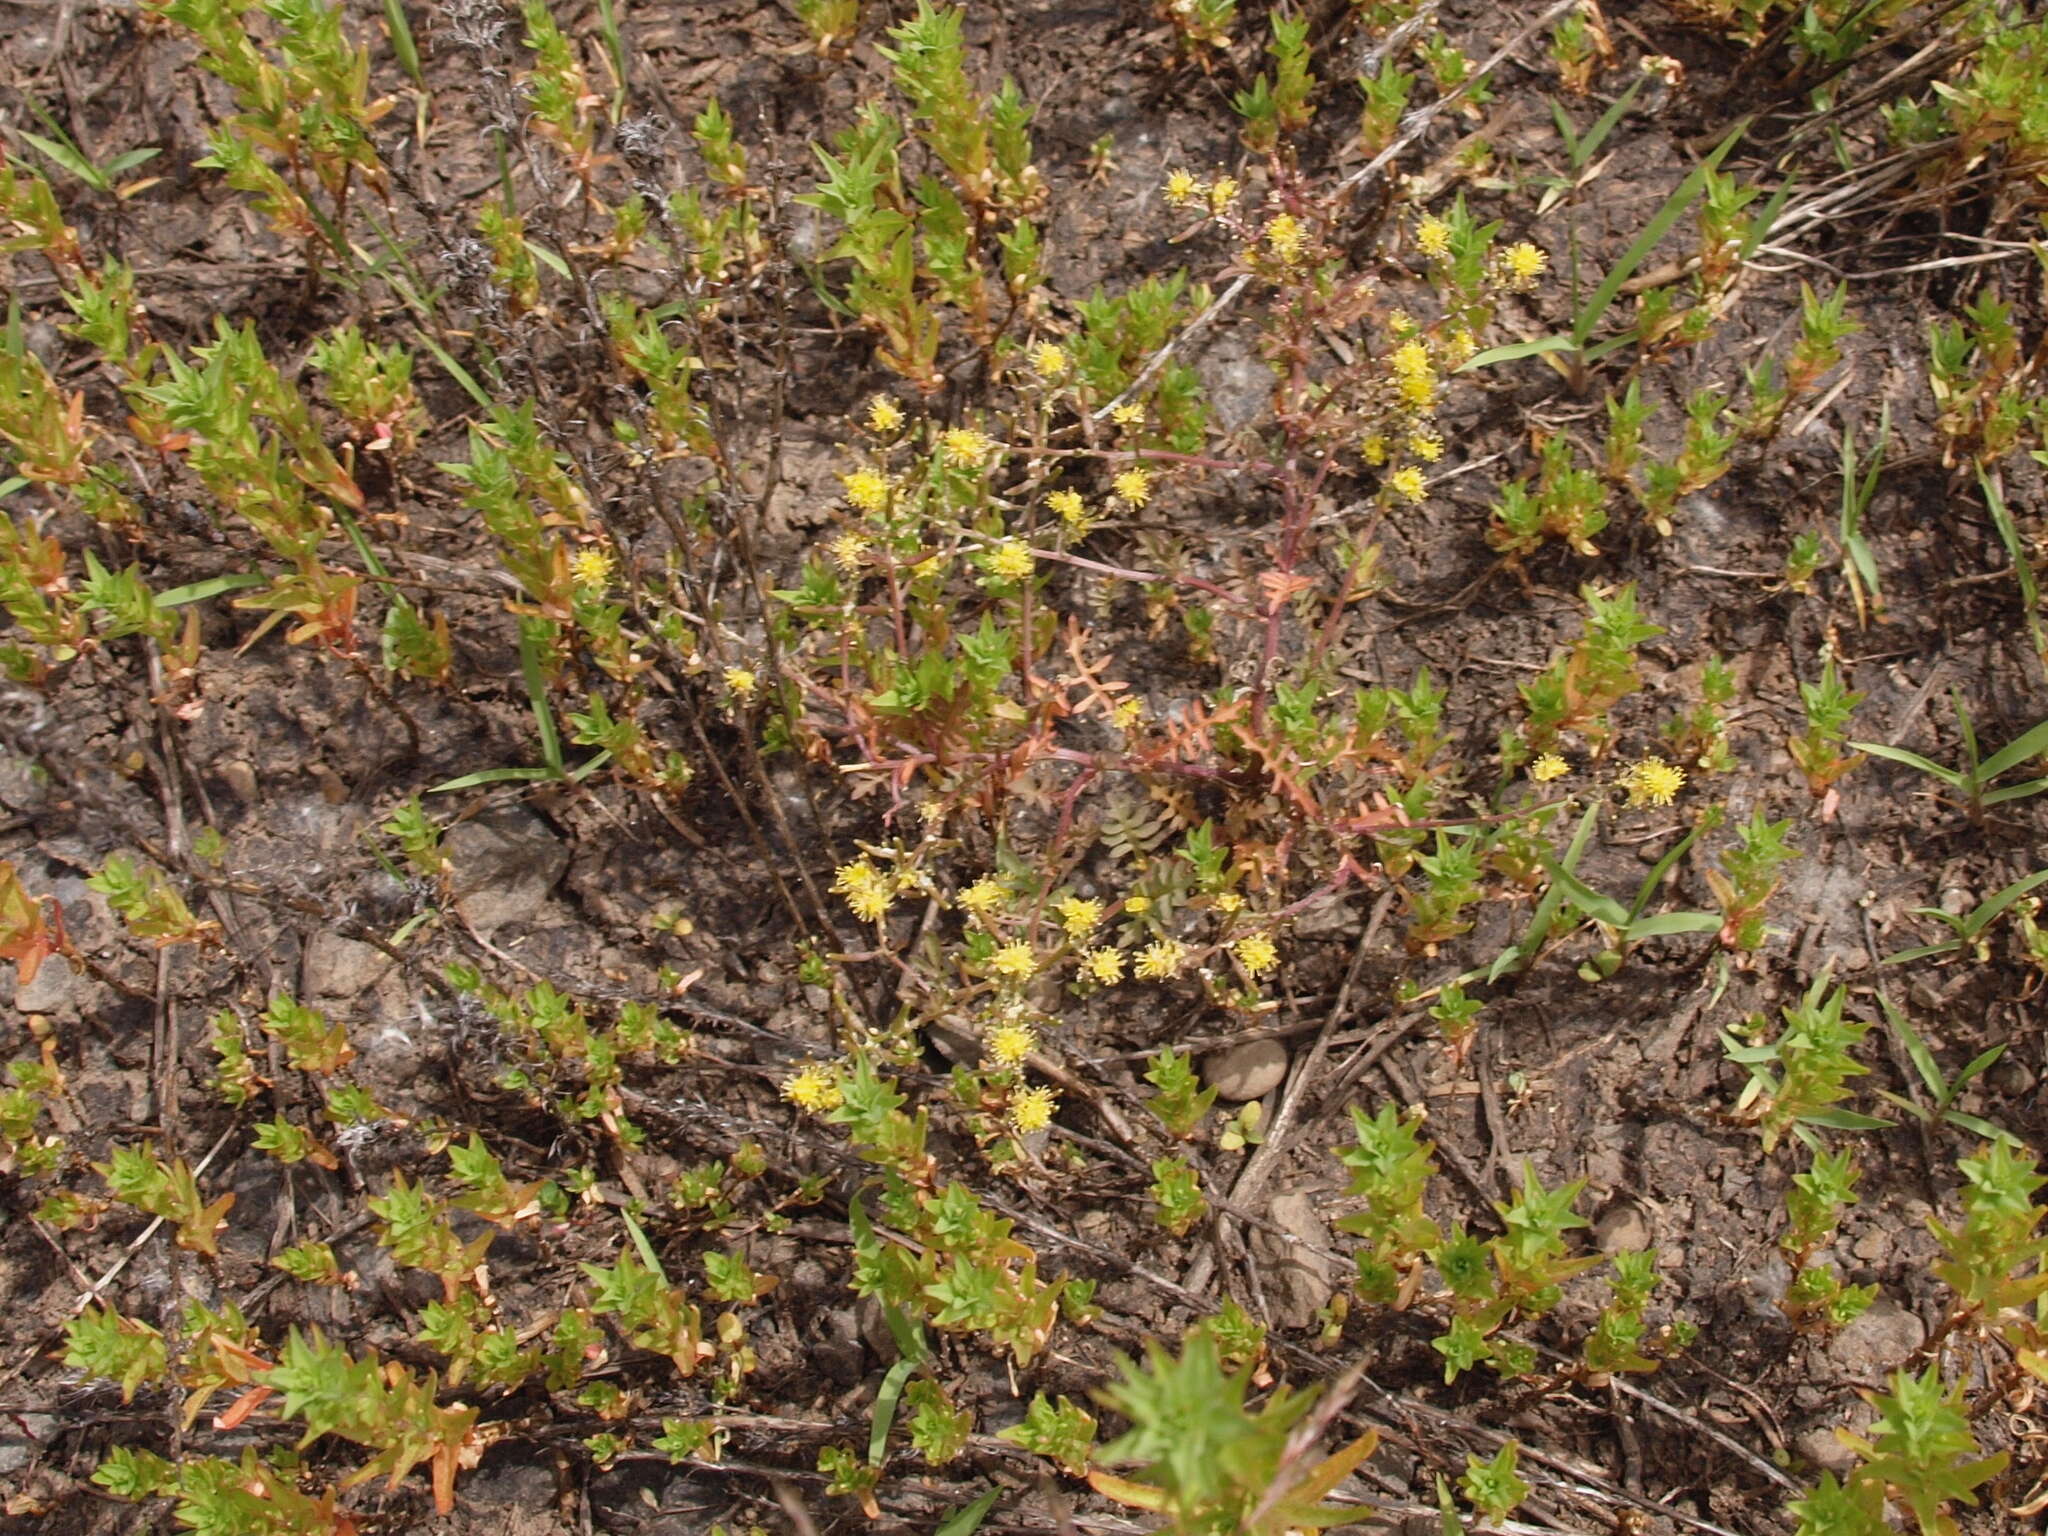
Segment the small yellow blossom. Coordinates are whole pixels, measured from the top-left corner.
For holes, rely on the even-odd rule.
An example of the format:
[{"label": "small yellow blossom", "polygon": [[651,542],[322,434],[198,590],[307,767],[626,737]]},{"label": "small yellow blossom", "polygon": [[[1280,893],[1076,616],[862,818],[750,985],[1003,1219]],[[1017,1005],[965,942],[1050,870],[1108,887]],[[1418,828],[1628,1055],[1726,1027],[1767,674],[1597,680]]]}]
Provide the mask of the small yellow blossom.
[{"label": "small yellow blossom", "polygon": [[1141,468],[1132,468],[1116,475],[1112,483],[1116,497],[1127,505],[1138,507],[1145,505],[1151,497],[1151,473]]},{"label": "small yellow blossom", "polygon": [[1141,951],[1135,965],[1134,974],[1141,979],[1167,979],[1176,975],[1185,961],[1187,953],[1186,946],[1172,939],[1158,939]]},{"label": "small yellow blossom", "polygon": [[1120,730],[1129,731],[1142,720],[1146,707],[1143,700],[1134,697],[1121,700],[1112,708],[1111,717],[1113,725]]},{"label": "small yellow blossom", "polygon": [[1178,168],[1169,173],[1164,186],[1164,194],[1168,202],[1175,207],[1187,206],[1202,198],[1208,190],[1201,181],[1185,168]]},{"label": "small yellow blossom", "polygon": [[1394,309],[1387,317],[1387,327],[1397,339],[1405,339],[1414,335],[1419,328],[1409,313],[1401,309]]},{"label": "small yellow blossom", "polygon": [[865,468],[840,476],[847,501],[861,511],[875,513],[883,511],[888,504],[891,488],[888,479],[877,471]]},{"label": "small yellow blossom", "polygon": [[1054,904],[1064,930],[1071,938],[1083,937],[1102,922],[1104,907],[1100,901],[1068,895]]},{"label": "small yellow blossom", "polygon": [[1069,489],[1050,492],[1046,499],[1047,504],[1068,526],[1078,528],[1084,526],[1088,520],[1088,512],[1084,501],[1078,492]]},{"label": "small yellow blossom", "polygon": [[1527,242],[1517,242],[1501,254],[1500,268],[1508,286],[1517,291],[1526,291],[1534,287],[1536,279],[1548,268],[1548,257],[1541,249]]},{"label": "small yellow blossom", "polygon": [[1240,184],[1235,178],[1228,176],[1220,176],[1208,189],[1208,198],[1212,211],[1220,214],[1237,196],[1241,189]]},{"label": "small yellow blossom", "polygon": [[1124,959],[1122,951],[1110,946],[1102,946],[1089,951],[1084,958],[1084,970],[1089,978],[1100,984],[1111,985],[1119,981],[1123,975]]},{"label": "small yellow blossom", "polygon": [[570,562],[572,576],[578,585],[601,590],[609,580],[613,567],[613,560],[609,551],[603,547],[591,546],[577,551]]},{"label": "small yellow blossom", "polygon": [[995,545],[989,554],[988,567],[993,575],[1007,581],[1019,581],[1028,579],[1034,570],[1035,560],[1030,548],[1019,539],[1004,539]]},{"label": "small yellow blossom", "polygon": [[1409,435],[1406,445],[1409,453],[1425,462],[1434,463],[1440,460],[1444,450],[1444,443],[1441,437],[1429,431],[1416,431]]},{"label": "small yellow blossom", "polygon": [[1050,1124],[1058,1102],[1056,1093],[1049,1087],[1032,1087],[1017,1094],[1011,1099],[1008,1115],[1010,1125],[1018,1134],[1027,1135],[1045,1130]]},{"label": "small yellow blossom", "polygon": [[966,428],[953,428],[942,434],[941,444],[948,457],[963,463],[978,463],[987,457],[994,446],[992,440],[977,430]]},{"label": "small yellow blossom", "polygon": [[1388,454],[1388,447],[1385,436],[1375,433],[1366,436],[1360,443],[1360,455],[1368,466],[1377,467],[1385,464]]},{"label": "small yellow blossom", "polygon": [[997,948],[990,960],[991,969],[998,975],[1011,980],[1025,980],[1032,976],[1037,968],[1037,960],[1030,946],[1020,942],[1014,942]]},{"label": "small yellow blossom", "polygon": [[744,701],[752,698],[757,689],[758,681],[756,673],[749,669],[735,666],[726,668],[722,675],[725,686],[738,699]]},{"label": "small yellow blossom", "polygon": [[1144,895],[1134,893],[1126,898],[1123,904],[1125,912],[1132,915],[1141,915],[1149,911],[1152,906],[1152,899]]},{"label": "small yellow blossom", "polygon": [[849,908],[862,921],[877,922],[886,915],[895,898],[895,885],[892,879],[879,871],[863,856],[836,870],[833,889],[845,897]]},{"label": "small yellow blossom", "polygon": [[1117,425],[1127,427],[1138,425],[1144,420],[1145,408],[1143,404],[1138,402],[1129,402],[1111,407],[1110,417]]},{"label": "small yellow blossom", "polygon": [[1412,466],[1406,466],[1388,473],[1385,479],[1386,488],[1411,503],[1420,503],[1426,498],[1426,483],[1422,471]]},{"label": "small yellow blossom", "polygon": [[904,415],[898,405],[887,397],[878,395],[870,401],[867,413],[867,425],[876,433],[886,435],[893,434],[903,425]]},{"label": "small yellow blossom", "polygon": [[1215,896],[1212,903],[1215,910],[1226,915],[1234,914],[1243,908],[1244,902],[1242,895],[1233,891],[1226,891]]},{"label": "small yellow blossom", "polygon": [[1530,778],[1539,783],[1547,783],[1562,777],[1570,771],[1570,765],[1564,757],[1554,752],[1546,752],[1537,757],[1528,770]]},{"label": "small yellow blossom", "polygon": [[1308,241],[1308,232],[1294,216],[1283,212],[1275,217],[1266,225],[1264,236],[1268,249],[1274,258],[1285,264],[1291,264],[1300,259]]},{"label": "small yellow blossom", "polygon": [[957,899],[960,905],[976,917],[985,919],[990,911],[1002,905],[1007,900],[1007,893],[999,882],[992,876],[984,875],[960,892]]},{"label": "small yellow blossom", "polygon": [[1038,1042],[1037,1032],[1030,1024],[1019,1021],[1009,1021],[998,1024],[986,1036],[986,1048],[989,1058],[997,1065],[1005,1070],[1017,1068],[1036,1049]]},{"label": "small yellow blossom", "polygon": [[836,1075],[828,1064],[814,1061],[806,1064],[781,1085],[782,1097],[810,1113],[822,1114],[838,1108],[842,1101],[842,1092]]},{"label": "small yellow blossom", "polygon": [[828,546],[828,553],[833,561],[842,571],[850,574],[862,567],[870,542],[866,536],[856,531],[849,530],[835,537]]},{"label": "small yellow blossom", "polygon": [[1249,934],[1233,943],[1232,952],[1248,976],[1256,978],[1273,969],[1277,963],[1277,949],[1270,937],[1263,934]]},{"label": "small yellow blossom", "polygon": [[1628,793],[1628,803],[1631,807],[1671,805],[1686,781],[1684,769],[1651,755],[1625,769],[1619,782]]},{"label": "small yellow blossom", "polygon": [[1471,332],[1462,328],[1453,332],[1441,343],[1445,366],[1452,369],[1460,367],[1474,355],[1477,349],[1477,343]]},{"label": "small yellow blossom", "polygon": [[1398,382],[1398,391],[1404,404],[1410,409],[1419,413],[1428,413],[1433,409],[1436,397],[1436,382],[1426,374],[1402,378]]},{"label": "small yellow blossom", "polygon": [[1452,229],[1448,222],[1435,216],[1428,216],[1421,220],[1416,229],[1416,242],[1419,249],[1428,257],[1434,260],[1441,260],[1449,254]]},{"label": "small yellow blossom", "polygon": [[1038,376],[1045,379],[1055,379],[1067,369],[1069,359],[1065,349],[1051,342],[1040,342],[1032,348],[1030,354],[1031,367]]},{"label": "small yellow blossom", "polygon": [[1390,365],[1397,378],[1426,377],[1430,375],[1432,366],[1427,348],[1421,341],[1412,339],[1405,342],[1394,351],[1390,358]]}]

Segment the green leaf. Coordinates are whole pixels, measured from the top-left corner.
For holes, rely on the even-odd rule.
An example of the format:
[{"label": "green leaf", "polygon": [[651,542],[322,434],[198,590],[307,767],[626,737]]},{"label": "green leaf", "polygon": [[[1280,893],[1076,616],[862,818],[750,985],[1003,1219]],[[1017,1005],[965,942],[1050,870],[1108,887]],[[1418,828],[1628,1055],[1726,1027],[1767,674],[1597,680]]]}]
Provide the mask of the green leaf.
[{"label": "green leaf", "polygon": [[1000,1487],[994,1487],[970,1504],[953,1513],[935,1530],[934,1536],[973,1536],[997,1501],[1002,1491]]},{"label": "green leaf", "polygon": [[1555,334],[1540,339],[1510,344],[1484,350],[1476,354],[1456,371],[1466,372],[1500,363],[1551,353],[1575,350],[1578,344],[1569,335]]},{"label": "green leaf", "polygon": [[1959,772],[1945,768],[1916,753],[1883,744],[1858,741],[1850,744],[1856,751],[1898,762],[1917,769],[1934,777],[1960,792],[1965,788],[1965,777]]},{"label": "green leaf", "polygon": [[1663,914],[1628,924],[1623,935],[1626,942],[1633,943],[1646,938],[1718,931],[1724,924],[1720,914],[1694,911]]},{"label": "green leaf", "polygon": [[868,1449],[868,1462],[879,1468],[885,1460],[888,1435],[905,1385],[920,1363],[917,1359],[907,1356],[897,1361],[886,1374],[877,1393]]},{"label": "green leaf", "polygon": [[2044,720],[1980,764],[1977,775],[1979,783],[1987,783],[2020,764],[2048,753],[2048,720]]},{"label": "green leaf", "polygon": [[208,579],[175,588],[156,594],[155,603],[160,608],[175,607],[206,600],[224,593],[264,585],[269,578],[259,573],[238,573]]}]

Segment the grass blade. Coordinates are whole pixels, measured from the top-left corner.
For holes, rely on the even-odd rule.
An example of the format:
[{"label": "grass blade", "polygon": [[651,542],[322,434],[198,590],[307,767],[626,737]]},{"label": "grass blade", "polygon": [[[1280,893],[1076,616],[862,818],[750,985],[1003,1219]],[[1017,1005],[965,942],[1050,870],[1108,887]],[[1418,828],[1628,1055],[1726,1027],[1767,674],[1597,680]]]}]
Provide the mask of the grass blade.
[{"label": "grass blade", "polygon": [[1989,782],[2018,765],[2048,753],[2048,721],[2042,721],[1981,764],[1978,771],[1979,782]]},{"label": "grass blade", "polygon": [[1916,753],[1882,744],[1858,741],[1850,744],[1855,750],[1901,763],[1927,773],[1960,792],[1964,787],[1964,775],[1943,767]]}]

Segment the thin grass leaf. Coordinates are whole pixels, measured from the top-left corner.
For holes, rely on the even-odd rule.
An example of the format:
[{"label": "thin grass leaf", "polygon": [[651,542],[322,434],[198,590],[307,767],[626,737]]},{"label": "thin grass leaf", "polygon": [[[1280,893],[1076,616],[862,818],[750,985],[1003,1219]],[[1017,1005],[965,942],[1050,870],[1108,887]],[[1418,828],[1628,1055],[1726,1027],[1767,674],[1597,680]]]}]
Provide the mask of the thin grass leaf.
[{"label": "thin grass leaf", "polygon": [[1562,887],[1571,901],[1590,917],[1618,930],[1625,929],[1629,923],[1628,912],[1618,901],[1594,890],[1562,867],[1546,861],[1546,867],[1554,883]]},{"label": "thin grass leaf", "polygon": [[97,191],[109,192],[113,190],[110,179],[100,168],[94,165],[69,141],[60,142],[18,129],[19,137],[57,165]]},{"label": "thin grass leaf", "polygon": [[1769,236],[1779,215],[1794,189],[1795,179],[1788,177],[1751,222],[1738,253],[1737,264],[1746,263]]},{"label": "thin grass leaf", "polygon": [[541,650],[542,640],[540,626],[530,621],[520,623],[520,651],[522,672],[531,707],[540,733],[543,762],[556,778],[566,777],[561,740],[550,706]]},{"label": "thin grass leaf", "polygon": [[973,1502],[950,1515],[934,1532],[934,1536],[973,1536],[997,1501],[1002,1491],[1000,1486],[989,1490]]},{"label": "thin grass leaf", "polygon": [[1884,744],[1858,741],[1850,743],[1855,750],[1901,763],[1931,775],[1960,792],[1965,788],[1965,779],[1962,774],[1937,764],[1916,753]]},{"label": "thin grass leaf", "polygon": [[553,781],[561,777],[546,767],[503,767],[476,771],[432,786],[425,793],[432,794],[450,793],[500,783]]},{"label": "thin grass leaf", "polygon": [[1700,824],[1696,825],[1654,864],[1640,885],[1636,897],[1629,910],[1628,917],[1632,926],[1653,898],[1669,871],[1697,840],[1704,828]]},{"label": "thin grass leaf", "polygon": [[1648,938],[1719,931],[1725,921],[1719,914],[1695,911],[1663,914],[1629,923],[1623,931],[1624,942],[1631,943]]},{"label": "thin grass leaf", "polygon": [[920,1362],[907,1357],[898,1360],[885,1375],[878,1391],[875,1403],[868,1450],[868,1460],[871,1466],[881,1466],[886,1456],[887,1441],[904,1387]]},{"label": "thin grass leaf", "polygon": [[251,572],[218,576],[167,590],[155,595],[155,605],[160,608],[176,607],[206,600],[224,593],[264,585],[268,579],[264,574]]},{"label": "thin grass leaf", "polygon": [[397,60],[417,89],[424,90],[425,85],[419,52],[407,15],[400,0],[383,0],[383,10],[387,31]]},{"label": "thin grass leaf", "polygon": [[1987,783],[2020,764],[2048,753],[2048,721],[2042,721],[1981,764],[1977,776],[1980,783]]},{"label": "thin grass leaf", "polygon": [[2048,663],[2048,638],[2044,638],[2039,612],[2039,593],[2037,577],[2015,524],[2000,492],[1997,482],[1986,469],[1979,466],[1979,482],[1995,527],[2012,563],[2020,589],[2030,633],[2037,655]]},{"label": "thin grass leaf", "polygon": [[1463,372],[1528,357],[1573,350],[1576,343],[1569,336],[1557,334],[1548,337],[1487,349],[1476,354],[1456,371]]},{"label": "thin grass leaf", "polygon": [[[1606,138],[1618,124],[1647,81],[1647,77],[1639,77],[1594,123],[1583,137],[1570,141],[1567,147],[1573,169],[1577,171],[1590,162]],[[1562,116],[1553,99],[1553,110]]]},{"label": "thin grass leaf", "polygon": [[1987,807],[2005,803],[2030,796],[2048,789],[2048,777],[2025,782],[2019,785],[1993,791],[1983,796],[1980,803]]},{"label": "thin grass leaf", "polygon": [[1576,320],[1570,337],[1573,346],[1583,348],[1623,285],[1670,230],[1704,192],[1707,176],[1716,170],[1746,129],[1748,118],[1737,124],[1700,165],[1696,166],[1653,217],[1588,300]]},{"label": "thin grass leaf", "polygon": [[[1966,936],[1974,937],[2014,903],[2044,882],[2048,882],[2048,868],[2011,883],[1978,905],[1965,919]],[[2036,781],[2042,785],[2048,785],[2048,780]]]}]

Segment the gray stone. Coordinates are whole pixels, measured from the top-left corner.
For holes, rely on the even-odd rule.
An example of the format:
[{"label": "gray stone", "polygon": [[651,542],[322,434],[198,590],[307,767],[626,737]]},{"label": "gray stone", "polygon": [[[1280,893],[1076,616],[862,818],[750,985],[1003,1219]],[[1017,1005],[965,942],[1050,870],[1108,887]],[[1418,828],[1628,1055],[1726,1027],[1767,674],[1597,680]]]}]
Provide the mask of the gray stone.
[{"label": "gray stone", "polygon": [[1859,1459],[1855,1452],[1843,1444],[1831,1428],[1819,1427],[1800,1434],[1793,1439],[1793,1449],[1817,1470],[1831,1472],[1840,1476],[1853,1468]]},{"label": "gray stone", "polygon": [[569,852],[541,819],[519,806],[498,809],[449,829],[442,843],[453,868],[453,895],[458,912],[474,927],[485,932],[514,923],[531,923],[568,867]]},{"label": "gray stone", "polygon": [[1204,1074],[1223,1100],[1242,1102],[1261,1098],[1280,1084],[1288,1069],[1288,1053],[1280,1041],[1268,1039],[1253,1041],[1215,1053],[1204,1061]]},{"label": "gray stone", "polygon": [[237,800],[246,805],[254,805],[259,797],[259,784],[253,765],[243,760],[231,760],[219,764],[217,771],[222,781]]},{"label": "gray stone", "polygon": [[1898,1305],[1891,1297],[1881,1294],[1863,1314],[1841,1330],[1827,1345],[1828,1356],[1849,1378],[1875,1381],[1910,1358],[1926,1340],[1926,1328],[1920,1317]]},{"label": "gray stone", "polygon": [[65,1010],[79,993],[80,979],[62,957],[53,955],[45,958],[31,981],[17,984],[14,996],[14,1007],[22,1014],[53,1013]]},{"label": "gray stone", "polygon": [[1329,1303],[1337,1284],[1337,1265],[1318,1250],[1328,1246],[1330,1231],[1308,1195],[1294,1191],[1274,1197],[1267,1213],[1278,1232],[1263,1226],[1252,1229],[1248,1244],[1260,1271],[1272,1315],[1267,1321],[1282,1328],[1297,1329],[1312,1325],[1318,1311]]},{"label": "gray stone", "polygon": [[313,998],[353,998],[376,983],[393,966],[393,960],[375,947],[323,929],[315,932],[308,941],[301,964],[302,995]]},{"label": "gray stone", "polygon": [[1651,1227],[1643,1211],[1630,1200],[1618,1200],[1609,1205],[1596,1220],[1593,1229],[1594,1242],[1601,1252],[1611,1255],[1622,1251],[1636,1251],[1649,1247],[1652,1237]]},{"label": "gray stone", "polygon": [[47,1446],[57,1432],[57,1421],[50,1415],[31,1412],[0,1415],[0,1476],[20,1472],[34,1458],[46,1453]]}]

